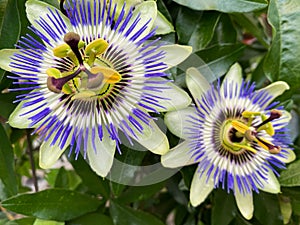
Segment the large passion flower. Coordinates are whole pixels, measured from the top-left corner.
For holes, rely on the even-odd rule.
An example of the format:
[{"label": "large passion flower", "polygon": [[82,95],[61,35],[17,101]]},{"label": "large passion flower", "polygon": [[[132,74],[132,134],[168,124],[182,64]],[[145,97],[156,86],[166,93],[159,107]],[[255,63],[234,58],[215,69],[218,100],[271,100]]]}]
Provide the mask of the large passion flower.
[{"label": "large passion flower", "polygon": [[193,206],[197,206],[203,202],[211,191],[216,188],[222,188],[229,193],[233,192],[239,210],[246,219],[252,218],[254,209],[253,204],[253,192],[259,193],[259,190],[274,193],[280,193],[280,185],[276,177],[278,173],[277,169],[283,169],[286,163],[291,161],[296,157],[290,147],[292,143],[286,126],[291,118],[289,113],[279,106],[279,102],[271,102],[290,87],[284,82],[278,81],[273,83],[266,87],[255,91],[255,83],[243,80],[240,66],[235,64],[226,75],[222,83],[210,84],[205,79],[194,67],[187,70],[186,83],[194,99],[195,106],[165,114],[165,121],[171,132],[185,140],[166,154],[162,156],[162,164],[166,167],[174,168],[192,164],[198,164],[190,189],[190,201]]},{"label": "large passion flower", "polygon": [[179,63],[187,57],[191,51],[190,47],[175,45],[161,46],[154,37],[153,22],[157,14],[156,3],[152,1],[143,2],[138,6],[139,11],[133,10],[126,11],[124,5],[116,17],[117,6],[110,1],[90,0],[77,0],[61,1],[61,10],[36,0],[28,0],[25,5],[28,18],[32,25],[30,29],[34,35],[28,34],[20,39],[15,50],[5,49],[1,51],[0,67],[16,75],[9,77],[15,80],[14,84],[19,86],[9,91],[24,92],[17,97],[16,102],[20,102],[10,117],[8,122],[12,126],[18,128],[35,128],[34,132],[39,134],[43,142],[40,147],[40,167],[49,168],[56,162],[64,151],[70,146],[70,153],[75,151],[76,157],[81,152],[88,161],[93,169],[101,176],[106,176],[112,165],[115,152],[122,142],[120,132],[131,141],[135,140],[155,154],[165,154],[169,148],[168,140],[165,135],[154,122],[149,112],[156,113],[185,107],[190,103],[190,99],[186,93],[165,79],[165,70]]}]

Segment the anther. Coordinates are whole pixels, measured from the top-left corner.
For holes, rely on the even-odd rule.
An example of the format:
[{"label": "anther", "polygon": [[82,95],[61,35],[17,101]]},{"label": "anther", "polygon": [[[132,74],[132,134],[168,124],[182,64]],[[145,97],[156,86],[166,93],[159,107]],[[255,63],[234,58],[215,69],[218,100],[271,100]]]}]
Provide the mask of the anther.
[{"label": "anther", "polygon": [[281,151],[281,147],[280,146],[276,146],[271,143],[268,142],[258,137],[256,137],[257,140],[259,145],[260,145],[271,153],[273,154],[277,154]]},{"label": "anther", "polygon": [[70,32],[66,34],[65,33],[64,40],[70,47],[78,60],[79,64],[82,65],[83,65],[83,60],[78,47],[78,43],[80,42],[80,37],[77,33],[71,32]]},{"label": "anther", "polygon": [[258,125],[253,128],[257,129],[262,126],[269,122],[270,122],[281,117],[282,116],[282,112],[278,110],[274,109],[270,111],[272,112],[271,113],[269,117],[270,118],[268,118]]},{"label": "anther", "polygon": [[68,76],[60,78],[50,77],[50,75],[47,79],[47,86],[49,90],[55,93],[60,93],[64,85],[69,81],[77,76],[82,70],[80,68],[72,74]]}]

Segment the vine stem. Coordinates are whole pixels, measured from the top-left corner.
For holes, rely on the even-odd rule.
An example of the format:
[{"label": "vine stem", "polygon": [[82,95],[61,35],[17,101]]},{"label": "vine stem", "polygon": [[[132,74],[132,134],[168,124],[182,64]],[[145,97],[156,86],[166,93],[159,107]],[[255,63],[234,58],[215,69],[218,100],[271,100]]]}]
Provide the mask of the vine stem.
[{"label": "vine stem", "polygon": [[33,148],[31,138],[31,133],[30,135],[31,131],[30,130],[26,130],[26,135],[28,146],[28,150],[29,158],[31,166],[32,174],[33,183],[35,191],[36,192],[38,192],[39,188],[38,187],[38,183],[37,179],[35,163],[33,153]]}]

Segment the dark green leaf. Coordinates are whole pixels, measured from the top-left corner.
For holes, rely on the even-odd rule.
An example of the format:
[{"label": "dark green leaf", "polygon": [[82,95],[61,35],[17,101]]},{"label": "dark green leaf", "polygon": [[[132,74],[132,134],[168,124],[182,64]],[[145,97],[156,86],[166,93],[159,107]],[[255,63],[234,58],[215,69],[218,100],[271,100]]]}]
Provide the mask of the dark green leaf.
[{"label": "dark green leaf", "polygon": [[0,124],[0,138],[1,142],[0,147],[0,199],[5,199],[14,195],[18,193],[18,189],[17,180],[14,168],[14,157],[12,148],[2,124]]},{"label": "dark green leaf", "polygon": [[35,218],[31,217],[26,217],[28,218],[23,218],[15,220],[10,221],[4,224],[7,225],[33,225],[35,220]]},{"label": "dark green leaf", "polygon": [[42,219],[62,221],[69,220],[80,216],[86,213],[95,211],[101,203],[100,201],[95,198],[76,192],[67,190],[59,189],[50,189],[31,194],[23,194],[16,196],[10,198],[2,202],[2,206],[7,209],[14,212],[30,216],[34,216]]},{"label": "dark green leaf", "polygon": [[263,30],[259,25],[257,18],[257,16],[253,14],[242,14],[238,13],[240,14],[232,14],[231,17],[233,18],[234,22],[238,24],[242,27],[248,32],[255,37],[256,37],[259,42],[266,48],[270,47],[269,46],[266,40],[266,38],[265,34]]},{"label": "dark green leaf", "polygon": [[189,40],[190,40],[191,36],[200,20],[201,17],[203,12],[199,11],[195,11],[184,7],[180,7],[179,10],[176,20],[176,29],[178,37],[178,42],[181,44],[188,44]]},{"label": "dark green leaf", "polygon": [[225,191],[221,189],[218,189],[214,191],[213,203],[214,207],[212,209],[212,225],[218,225],[222,224],[223,225],[227,225],[236,217],[237,213],[237,209],[235,205],[235,200],[233,194],[229,194]]},{"label": "dark green leaf", "polygon": [[86,185],[89,191],[90,192],[94,194],[101,194],[104,198],[109,198],[110,194],[109,184],[107,180],[99,177],[94,171],[92,171],[90,167],[82,157],[81,154],[76,161],[72,155],[69,159],[76,172],[80,177],[82,181],[83,184]]},{"label": "dark green leaf", "polygon": [[231,43],[233,44],[237,42],[237,32],[235,28],[229,15],[227,14],[221,14],[221,16],[219,20],[219,22],[215,30],[216,30],[215,34],[214,35],[212,43],[219,44],[226,44]]},{"label": "dark green leaf", "polygon": [[198,1],[192,0],[173,0],[179,4],[186,6],[195,10],[215,10],[223,12],[230,12],[228,13],[237,12],[249,12],[263,9],[267,7],[267,2],[264,0],[233,0],[229,1],[223,0],[196,0]]},{"label": "dark green leaf", "polygon": [[163,182],[159,183],[157,183],[152,185],[144,186],[134,186],[129,188],[118,197],[118,202],[125,203],[130,203],[132,202],[144,200],[149,198],[163,188],[165,183]]},{"label": "dark green leaf", "polygon": [[15,108],[15,104],[12,103],[14,100],[16,96],[16,94],[15,93],[11,93],[1,94],[0,92],[0,103],[1,107],[0,108],[0,116],[4,117],[4,118],[8,119],[9,116],[14,109]]},{"label": "dark green leaf", "polygon": [[136,210],[134,210],[128,207],[121,205],[117,204],[117,203],[112,201],[111,204],[110,208],[110,212],[112,216],[114,224],[117,225],[163,225],[164,223],[152,215],[148,213],[142,211]]},{"label": "dark green leaf", "polygon": [[286,170],[282,171],[279,180],[281,185],[284,186],[290,186],[288,187],[296,186],[300,186],[300,160],[297,160],[289,165]]},{"label": "dark green leaf", "polygon": [[259,220],[261,224],[266,225],[282,225],[283,223],[279,205],[279,203],[277,195],[261,192],[258,194],[254,194],[254,216]]},{"label": "dark green leaf", "polygon": [[111,218],[103,214],[97,213],[93,213],[91,214],[87,214],[78,218],[75,219],[67,222],[66,225],[102,225],[114,225]]},{"label": "dark green leaf", "polygon": [[217,12],[204,12],[201,17],[200,21],[198,22],[197,23],[188,43],[190,45],[193,47],[193,51],[198,51],[204,48],[209,44],[213,37],[215,29],[219,20],[221,14]]},{"label": "dark green leaf", "polygon": [[[20,33],[20,23],[19,12],[17,6],[17,0],[1,0],[0,3],[0,49],[5,48],[14,48],[14,45],[17,41],[19,37]],[[5,71],[0,69],[0,82],[5,72]]]},{"label": "dark green leaf", "polygon": [[[188,57],[184,62],[180,64],[179,68],[184,71],[190,67],[196,67],[206,78],[210,83],[226,73],[232,64],[236,62],[243,52],[246,46],[239,44],[223,44],[221,45],[216,45],[197,52]],[[179,84],[184,80],[179,76],[176,79],[176,83]],[[184,74],[180,76],[185,76]]]},{"label": "dark green leaf", "polygon": [[63,167],[61,167],[58,172],[55,182],[55,188],[63,188],[73,190],[75,190],[77,186],[81,183],[81,178],[72,170],[67,170]]},{"label": "dark green leaf", "polygon": [[273,29],[273,38],[271,47],[269,51],[265,60],[264,67],[264,71],[271,81],[282,80],[286,81],[291,87],[294,91],[300,87],[300,66],[299,62],[300,54],[300,46],[298,40],[300,40],[300,1],[296,0],[285,1],[271,0],[268,12],[268,16],[269,22]]}]

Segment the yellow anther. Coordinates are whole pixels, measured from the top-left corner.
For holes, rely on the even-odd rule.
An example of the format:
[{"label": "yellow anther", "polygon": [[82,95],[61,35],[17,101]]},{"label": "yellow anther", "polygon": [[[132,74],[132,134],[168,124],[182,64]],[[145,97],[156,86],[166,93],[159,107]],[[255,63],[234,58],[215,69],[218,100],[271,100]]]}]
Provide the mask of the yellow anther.
[{"label": "yellow anther", "polygon": [[244,111],[242,114],[243,117],[246,118],[250,118],[261,115],[261,113],[259,112],[248,111]]},{"label": "yellow anther", "polygon": [[110,84],[114,84],[120,81],[122,77],[121,76],[118,72],[113,69],[106,67],[99,66],[91,68],[90,72],[94,74],[98,74],[99,73],[103,74],[104,79],[103,80],[104,83]]},{"label": "yellow anther", "polygon": [[60,71],[61,70],[59,70],[55,68],[50,68],[46,70],[46,73],[49,77],[60,78],[62,77],[62,75]]},{"label": "yellow anther", "polygon": [[239,132],[243,134],[245,134],[246,131],[251,129],[250,128],[250,127],[239,121],[235,120],[234,119],[231,123],[232,127],[233,127]]},{"label": "yellow anther", "polygon": [[67,57],[69,52],[71,51],[71,49],[69,45],[65,43],[63,44],[62,44],[54,48],[53,51],[54,56],[61,58]]},{"label": "yellow anther", "polygon": [[97,55],[101,54],[107,49],[109,44],[108,43],[108,42],[101,38],[100,38],[98,39],[97,39],[93,41],[86,46],[85,51],[86,55],[88,56],[92,54]]}]

